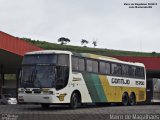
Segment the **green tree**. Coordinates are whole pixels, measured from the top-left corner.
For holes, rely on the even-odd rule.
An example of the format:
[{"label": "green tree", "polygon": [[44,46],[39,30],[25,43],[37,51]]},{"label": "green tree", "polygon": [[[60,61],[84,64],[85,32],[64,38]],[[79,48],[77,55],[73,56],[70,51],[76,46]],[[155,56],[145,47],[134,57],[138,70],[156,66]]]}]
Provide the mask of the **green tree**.
[{"label": "green tree", "polygon": [[66,44],[71,41],[70,40],[70,39],[63,37],[62,37],[58,39],[58,42],[62,43],[60,44],[62,45]]},{"label": "green tree", "polygon": [[94,49],[97,45],[97,41],[93,41],[93,43],[92,44],[94,45]]},{"label": "green tree", "polygon": [[87,47],[86,44],[88,44],[90,42],[84,39],[81,40],[81,45],[85,45],[83,47]]}]

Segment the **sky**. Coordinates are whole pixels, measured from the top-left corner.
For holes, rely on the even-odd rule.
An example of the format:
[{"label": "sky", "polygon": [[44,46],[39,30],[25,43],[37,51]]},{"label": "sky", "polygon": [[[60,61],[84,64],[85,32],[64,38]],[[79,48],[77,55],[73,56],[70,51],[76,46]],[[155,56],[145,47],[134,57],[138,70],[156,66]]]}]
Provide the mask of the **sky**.
[{"label": "sky", "polygon": [[[81,46],[81,40],[84,39],[89,41],[88,47],[93,47],[92,41],[97,41],[97,48],[113,49],[118,50],[136,51],[145,52],[160,52],[160,0],[0,0],[0,31],[2,31],[17,37],[25,37],[37,40],[48,41],[48,42],[57,43],[58,38],[63,37],[69,38],[71,40],[70,45],[76,45]],[[129,6],[123,3],[156,3],[158,4],[151,7],[153,8],[129,8]]]}]

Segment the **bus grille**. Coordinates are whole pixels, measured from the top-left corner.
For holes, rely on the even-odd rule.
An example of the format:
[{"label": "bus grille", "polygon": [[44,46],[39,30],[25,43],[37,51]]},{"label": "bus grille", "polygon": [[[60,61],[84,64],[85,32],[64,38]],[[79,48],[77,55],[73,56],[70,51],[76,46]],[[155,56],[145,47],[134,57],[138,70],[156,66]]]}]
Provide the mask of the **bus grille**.
[{"label": "bus grille", "polygon": [[33,92],[36,94],[40,94],[41,93],[41,89],[33,89]]}]

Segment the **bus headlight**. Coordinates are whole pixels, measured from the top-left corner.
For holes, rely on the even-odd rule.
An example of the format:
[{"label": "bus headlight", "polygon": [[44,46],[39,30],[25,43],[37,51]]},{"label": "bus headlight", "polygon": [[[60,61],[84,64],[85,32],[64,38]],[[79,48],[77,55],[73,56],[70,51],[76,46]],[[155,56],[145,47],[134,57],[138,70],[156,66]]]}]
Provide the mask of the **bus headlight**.
[{"label": "bus headlight", "polygon": [[44,95],[45,94],[49,94],[54,95],[56,93],[54,91],[47,89],[42,89]]},{"label": "bus headlight", "polygon": [[24,90],[18,90],[19,95],[20,94],[24,94]]}]

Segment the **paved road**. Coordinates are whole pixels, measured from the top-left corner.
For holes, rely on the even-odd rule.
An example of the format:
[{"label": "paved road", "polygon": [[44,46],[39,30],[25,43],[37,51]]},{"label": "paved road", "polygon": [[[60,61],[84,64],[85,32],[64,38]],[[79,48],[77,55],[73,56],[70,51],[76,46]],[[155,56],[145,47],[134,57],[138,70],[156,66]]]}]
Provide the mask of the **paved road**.
[{"label": "paved road", "polygon": [[[116,120],[119,119],[129,119],[129,117],[132,119],[137,119],[141,120],[142,119],[146,119],[159,120],[160,118],[160,105],[145,105],[127,106],[128,107],[120,106],[106,106],[100,107],[92,106],[90,105],[86,107],[82,107],[75,110],[69,109],[68,106],[52,106],[48,109],[42,109],[40,105],[0,105],[0,114],[1,114],[0,118],[4,120],[7,120],[9,118],[8,120],[34,120],[45,120],[49,119],[52,120],[52,119],[56,120],[60,119],[67,120],[81,120],[86,119],[84,120],[93,119],[103,120],[112,119]],[[138,117],[132,115],[139,115]]]}]

